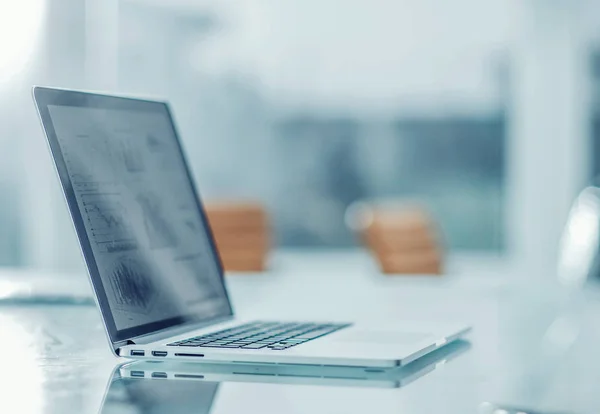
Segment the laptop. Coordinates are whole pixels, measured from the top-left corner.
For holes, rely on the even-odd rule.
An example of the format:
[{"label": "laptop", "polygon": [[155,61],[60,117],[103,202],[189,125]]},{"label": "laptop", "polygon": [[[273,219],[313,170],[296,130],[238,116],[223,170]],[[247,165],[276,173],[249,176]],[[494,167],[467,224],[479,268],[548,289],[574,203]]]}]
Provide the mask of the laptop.
[{"label": "laptop", "polygon": [[234,315],[224,281],[224,272],[209,224],[189,169],[168,105],[164,102],[34,86],[34,98],[79,241],[97,303],[100,310],[111,348],[117,356],[141,359],[252,363],[306,364],[390,368],[404,365],[465,335],[470,329],[464,324],[428,322],[354,323],[350,321],[314,320],[283,321],[274,313],[258,320],[245,320],[242,315]]}]

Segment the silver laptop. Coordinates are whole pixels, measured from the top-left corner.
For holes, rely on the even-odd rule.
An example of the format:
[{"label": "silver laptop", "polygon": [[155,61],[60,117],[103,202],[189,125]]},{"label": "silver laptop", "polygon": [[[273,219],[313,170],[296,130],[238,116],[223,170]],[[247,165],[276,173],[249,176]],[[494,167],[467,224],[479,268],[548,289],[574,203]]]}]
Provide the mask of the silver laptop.
[{"label": "silver laptop", "polygon": [[209,225],[189,170],[168,105],[164,102],[152,101],[41,87],[34,87],[34,97],[80,244],[95,295],[113,352],[119,356],[131,358],[223,362],[308,364],[391,368],[404,365],[466,334],[470,327],[460,324],[439,324],[435,322],[370,323],[354,324],[350,321],[330,321],[325,314],[320,321],[281,321],[275,313],[260,320],[245,320],[234,315],[223,279],[223,270]]}]

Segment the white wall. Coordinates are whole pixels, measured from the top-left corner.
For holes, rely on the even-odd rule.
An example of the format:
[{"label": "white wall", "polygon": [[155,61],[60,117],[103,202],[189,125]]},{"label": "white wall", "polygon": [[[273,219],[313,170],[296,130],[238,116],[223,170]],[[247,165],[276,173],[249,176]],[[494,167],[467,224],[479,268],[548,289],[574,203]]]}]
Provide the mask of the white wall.
[{"label": "white wall", "polygon": [[511,3],[501,0],[462,0],[449,2],[434,0],[373,0],[369,1],[359,0],[252,0],[243,2],[232,1],[220,2],[217,8],[224,11],[223,29],[203,51],[202,66],[206,71],[219,72],[235,70],[244,71],[256,76],[272,97],[321,105],[351,106],[369,110],[395,107],[401,104],[439,106],[439,101],[461,105],[471,111],[497,106],[500,94],[494,74],[494,59],[504,59],[511,32]]},{"label": "white wall", "polygon": [[26,263],[31,266],[61,270],[70,269],[82,270],[82,262],[74,232],[46,142],[31,97],[31,85],[46,85],[70,88],[86,88],[85,73],[86,43],[84,19],[85,19],[85,2],[78,0],[46,0],[46,11],[43,23],[41,45],[31,64],[32,71],[20,82],[15,84],[16,104],[19,109],[18,130],[21,135],[20,167],[16,175],[18,184],[22,189],[22,215],[24,230],[23,245]]}]

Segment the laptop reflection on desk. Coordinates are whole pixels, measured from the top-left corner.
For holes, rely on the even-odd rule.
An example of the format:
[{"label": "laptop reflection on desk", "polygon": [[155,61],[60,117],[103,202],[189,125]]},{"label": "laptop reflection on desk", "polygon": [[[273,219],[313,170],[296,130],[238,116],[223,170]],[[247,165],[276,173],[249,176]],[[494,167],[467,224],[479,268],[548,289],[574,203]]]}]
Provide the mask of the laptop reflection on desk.
[{"label": "laptop reflection on desk", "polygon": [[150,414],[166,413],[175,414],[188,414],[192,412],[198,414],[206,414],[210,413],[220,383],[207,381],[200,382],[162,381],[154,381],[135,378],[121,377],[116,370],[111,380],[100,410],[101,414],[135,414],[139,413]]},{"label": "laptop reflection on desk", "polygon": [[139,361],[123,364],[115,369],[111,378],[100,410],[101,414],[163,413],[167,412],[175,414],[192,412],[200,414],[209,414],[221,382],[281,384],[286,385],[307,385],[388,388],[400,388],[432,372],[470,349],[470,343],[463,341],[458,341],[395,371],[350,367],[336,367],[297,365],[241,364],[204,364],[169,361]]}]

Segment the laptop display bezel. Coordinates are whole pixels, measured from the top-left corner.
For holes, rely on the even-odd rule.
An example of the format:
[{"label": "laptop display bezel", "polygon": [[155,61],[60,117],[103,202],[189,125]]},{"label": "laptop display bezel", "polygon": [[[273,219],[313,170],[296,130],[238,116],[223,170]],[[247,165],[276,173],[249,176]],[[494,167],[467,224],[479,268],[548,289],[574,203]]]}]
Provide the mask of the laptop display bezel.
[{"label": "laptop display bezel", "polygon": [[[188,162],[168,104],[164,102],[98,94],[87,92],[39,87],[33,87],[33,94],[50,150],[76,232],[91,282],[103,319],[110,340],[113,344],[137,337],[176,327],[181,328],[188,324],[195,325],[233,316],[233,311],[224,280],[224,270],[208,220],[198,191],[190,171]],[[53,124],[48,107],[52,105],[91,108],[102,108],[116,110],[130,110],[162,112],[168,116],[170,123],[194,197],[197,201],[198,212],[206,229],[212,257],[215,262],[227,305],[227,311],[204,319],[201,315],[182,315],[130,328],[118,330],[113,317],[92,248],[76,198],[74,189]]]}]

